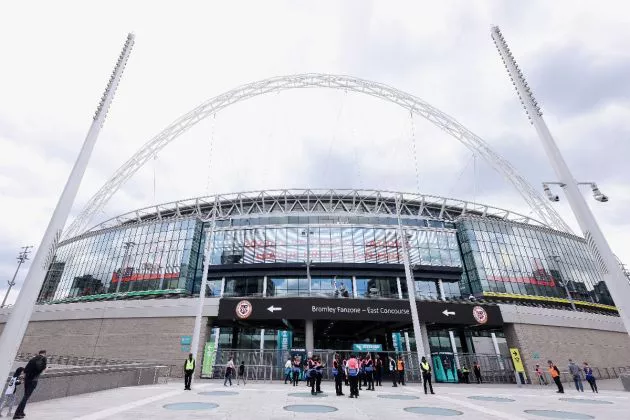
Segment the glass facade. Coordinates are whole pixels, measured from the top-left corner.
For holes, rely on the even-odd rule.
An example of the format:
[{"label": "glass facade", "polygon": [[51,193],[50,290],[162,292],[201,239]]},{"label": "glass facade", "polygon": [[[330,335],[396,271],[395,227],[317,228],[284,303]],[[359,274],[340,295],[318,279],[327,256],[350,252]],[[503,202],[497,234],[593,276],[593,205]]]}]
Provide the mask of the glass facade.
[{"label": "glass facade", "polygon": [[[214,296],[301,296],[305,295],[368,298],[406,298],[408,293],[404,274],[380,273],[378,265],[403,265],[402,249],[397,232],[397,218],[389,214],[305,214],[296,209],[292,212],[228,217],[217,220],[210,246],[210,263],[238,273],[242,265],[260,265],[261,270],[254,276],[228,275],[224,279],[213,274],[209,277],[207,295]],[[440,271],[455,268],[463,270],[461,281],[453,283],[442,282],[442,290],[446,299],[488,292],[566,298],[568,292],[576,300],[612,304],[612,300],[584,240],[578,237],[540,227],[511,222],[491,217],[461,216],[456,222],[435,220],[407,215],[402,220],[412,265]],[[55,302],[87,296],[129,294],[151,291],[170,291],[184,295],[196,295],[199,291],[203,270],[204,231],[209,230],[210,224],[191,217],[186,219],[131,223],[90,233],[61,244],[50,266],[39,296],[39,302]],[[439,298],[441,293],[436,278],[416,278],[415,295],[427,298]],[[360,264],[370,267],[374,275],[353,275],[345,270],[334,276],[335,264]],[[328,263],[333,273],[324,276],[312,273],[310,288],[306,274],[307,260],[312,267]],[[295,274],[264,274],[265,265],[277,267],[292,263]],[[395,275],[403,276],[399,283]]]},{"label": "glass facade", "polygon": [[[201,227],[199,222],[192,219],[140,225],[114,229],[69,242],[60,246],[50,267],[39,296],[39,301],[44,302],[76,297],[109,293],[166,289],[182,289],[191,288],[194,272],[189,269],[190,262],[198,260],[198,246]],[[193,251],[193,243],[196,239],[197,246]]]},{"label": "glass facade", "polygon": [[472,293],[493,292],[563,298],[567,298],[567,289],[573,299],[608,304],[612,304],[612,300],[604,283],[595,261],[582,238],[533,226],[512,223],[486,218],[466,218],[458,222],[458,236],[463,257],[466,276]]}]

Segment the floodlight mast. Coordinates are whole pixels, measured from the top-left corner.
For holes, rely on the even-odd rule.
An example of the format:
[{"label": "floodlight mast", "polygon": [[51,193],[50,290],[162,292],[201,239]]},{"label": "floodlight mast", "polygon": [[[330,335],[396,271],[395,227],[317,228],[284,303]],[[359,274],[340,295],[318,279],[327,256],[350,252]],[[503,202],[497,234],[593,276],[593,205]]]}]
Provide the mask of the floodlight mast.
[{"label": "floodlight mast", "polygon": [[82,147],[47,227],[41,242],[38,247],[21,290],[13,307],[0,337],[0,379],[8,377],[29,322],[37,298],[47,271],[54,257],[58,242],[74,201],[100,130],[104,122],[134,43],[135,36],[130,33],[128,37],[94,115],[93,120]]},{"label": "floodlight mast", "polygon": [[495,26],[491,28],[491,37],[492,37],[530,122],[536,130],[552,166],[586,240],[586,241],[602,272],[604,280],[611,294],[627,332],[630,332],[630,285],[617,262],[616,258],[612,251],[579,189],[578,184],[572,175],[542,116],[542,112],[512,54],[499,28]]}]

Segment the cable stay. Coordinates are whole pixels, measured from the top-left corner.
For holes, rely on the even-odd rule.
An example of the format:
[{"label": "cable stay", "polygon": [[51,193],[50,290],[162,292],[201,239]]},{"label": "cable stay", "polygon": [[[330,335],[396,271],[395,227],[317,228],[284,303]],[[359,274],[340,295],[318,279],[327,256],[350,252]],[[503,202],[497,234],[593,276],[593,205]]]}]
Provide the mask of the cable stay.
[{"label": "cable stay", "polygon": [[206,192],[206,196],[210,196],[210,189],[212,178],[212,163],[214,143],[215,131],[216,118],[216,114],[213,114],[211,120],[209,149],[208,150],[208,174],[206,182],[206,186],[205,190]]},{"label": "cable stay", "polygon": [[417,149],[415,129],[415,124],[412,110],[409,112],[410,120],[411,140],[412,154],[414,162],[417,194],[421,194],[421,187],[419,167],[419,163]]}]

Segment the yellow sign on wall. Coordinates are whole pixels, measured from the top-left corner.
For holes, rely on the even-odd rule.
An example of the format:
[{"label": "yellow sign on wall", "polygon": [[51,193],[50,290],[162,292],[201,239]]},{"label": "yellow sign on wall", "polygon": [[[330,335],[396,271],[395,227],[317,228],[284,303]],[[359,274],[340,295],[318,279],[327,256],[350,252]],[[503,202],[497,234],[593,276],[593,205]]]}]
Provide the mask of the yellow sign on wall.
[{"label": "yellow sign on wall", "polygon": [[516,372],[523,372],[525,371],[520,354],[518,348],[510,348],[510,351],[511,357],[513,361]]}]

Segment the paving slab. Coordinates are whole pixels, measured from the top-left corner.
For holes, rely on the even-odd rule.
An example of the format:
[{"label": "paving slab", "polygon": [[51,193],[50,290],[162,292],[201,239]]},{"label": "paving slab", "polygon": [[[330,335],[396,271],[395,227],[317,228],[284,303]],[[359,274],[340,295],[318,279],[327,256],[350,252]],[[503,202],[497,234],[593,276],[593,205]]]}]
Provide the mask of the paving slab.
[{"label": "paving slab", "polygon": [[[556,394],[553,387],[502,385],[477,385],[435,384],[436,395],[425,395],[421,386],[414,384],[394,388],[389,383],[372,391],[361,390],[359,399],[348,399],[349,389],[344,387],[345,396],[335,396],[333,383],[323,383],[322,387],[326,395],[311,396],[307,387],[303,383],[296,387],[281,383],[250,383],[246,385],[226,387],[220,381],[196,381],[192,391],[185,391],[181,383],[122,388],[29,404],[26,410],[29,419],[48,420],[66,419],[85,420],[115,419],[128,420],[153,419],[213,419],[236,420],[245,419],[264,420],[307,419],[311,420],[328,419],[400,420],[453,418],[462,420],[485,419],[516,420],[539,420],[547,418],[559,418],[625,420],[630,418],[630,393],[621,390],[612,382],[600,381],[601,392],[597,395],[590,392],[578,393],[567,385],[565,394]],[[330,407],[328,412],[307,413],[288,411],[286,406],[306,406],[305,409],[326,410],[320,406]],[[570,417],[540,417],[540,410],[563,412]],[[420,415],[413,411],[424,411]]]}]

